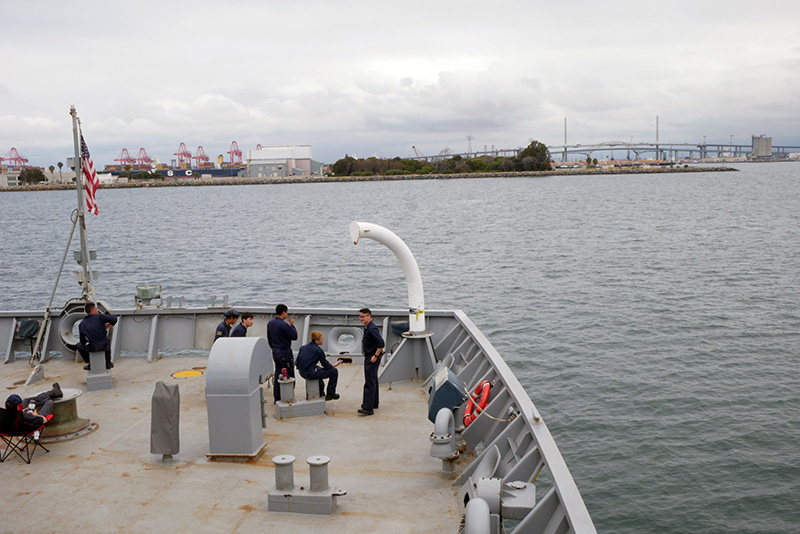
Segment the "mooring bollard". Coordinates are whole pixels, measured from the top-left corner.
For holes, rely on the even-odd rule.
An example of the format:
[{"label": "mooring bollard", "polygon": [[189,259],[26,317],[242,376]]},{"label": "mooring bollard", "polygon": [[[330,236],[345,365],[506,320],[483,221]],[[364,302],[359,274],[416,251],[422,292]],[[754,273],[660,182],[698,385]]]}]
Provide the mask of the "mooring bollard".
[{"label": "mooring bollard", "polygon": [[273,456],[273,462],[275,466],[275,486],[269,491],[268,500],[268,510],[275,512],[288,512],[305,514],[328,515],[334,514],[337,506],[337,498],[346,495],[348,491],[338,488],[330,488],[328,480],[328,465],[331,461],[330,457],[322,455],[308,457],[310,485],[306,486],[295,486],[293,478],[293,463],[296,457],[289,455]]},{"label": "mooring bollard", "polygon": [[324,492],[329,490],[328,471],[328,465],[330,461],[330,456],[312,456],[307,459],[307,463],[309,464],[310,484],[310,491],[315,492]]},{"label": "mooring bollard", "polygon": [[275,468],[275,481],[276,489],[280,491],[290,491],[294,489],[293,464],[295,460],[295,457],[291,455],[279,455],[272,458]]},{"label": "mooring bollard", "polygon": [[280,390],[281,400],[285,403],[293,403],[295,399],[295,378],[286,376],[281,376],[278,380]]}]

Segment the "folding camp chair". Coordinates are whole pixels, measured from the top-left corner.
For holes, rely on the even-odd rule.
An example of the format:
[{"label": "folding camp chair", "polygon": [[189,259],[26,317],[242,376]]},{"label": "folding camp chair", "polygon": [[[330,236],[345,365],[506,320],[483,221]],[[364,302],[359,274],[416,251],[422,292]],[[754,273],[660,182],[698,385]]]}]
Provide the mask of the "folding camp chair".
[{"label": "folding camp chair", "polygon": [[[0,434],[0,440],[3,444],[0,450],[0,462],[4,462],[12,453],[16,453],[21,459],[30,464],[36,450],[41,447],[47,454],[49,451],[39,440],[40,434],[46,423],[36,429],[24,434],[15,431],[11,425],[5,425]],[[10,415],[15,415],[17,419],[21,418],[21,411],[16,414],[8,414],[7,410],[0,408],[3,411],[2,418],[7,421],[6,417]],[[54,415],[50,414],[46,416],[46,420],[50,421]]]}]

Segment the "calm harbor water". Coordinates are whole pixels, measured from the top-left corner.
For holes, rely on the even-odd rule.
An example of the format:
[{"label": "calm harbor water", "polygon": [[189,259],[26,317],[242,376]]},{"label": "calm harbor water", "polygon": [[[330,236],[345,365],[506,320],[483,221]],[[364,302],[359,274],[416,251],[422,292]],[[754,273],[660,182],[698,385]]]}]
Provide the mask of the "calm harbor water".
[{"label": "calm harbor water", "polygon": [[[354,247],[347,231],[351,219],[385,225],[403,238],[418,258],[429,309],[460,307],[475,321],[510,364],[552,431],[600,532],[629,533],[647,532],[794,533],[800,528],[800,366],[800,164],[746,164],[736,173],[569,177],[107,190],[98,192],[100,217],[88,216],[90,247],[98,250],[98,297],[113,307],[131,307],[136,284],[161,283],[166,295],[183,296],[187,305],[204,306],[225,295],[241,310],[250,305],[405,307],[406,285],[399,265],[389,250],[369,239]],[[0,193],[0,310],[45,308],[68,237],[75,192]],[[70,262],[54,302],[58,306],[77,293]]]}]

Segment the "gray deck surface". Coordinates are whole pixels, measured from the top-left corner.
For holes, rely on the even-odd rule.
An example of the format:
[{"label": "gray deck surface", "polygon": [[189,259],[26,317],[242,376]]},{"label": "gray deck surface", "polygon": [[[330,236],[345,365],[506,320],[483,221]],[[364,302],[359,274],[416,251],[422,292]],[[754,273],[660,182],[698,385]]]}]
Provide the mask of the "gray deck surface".
[{"label": "gray deck surface", "polygon": [[[70,358],[59,358],[45,363],[46,380],[29,387],[23,386],[31,369],[23,359],[0,367],[3,403],[9,394],[31,395],[49,389],[52,382],[84,391],[77,401],[79,415],[100,425],[88,436],[47,445],[51,452],[37,451],[30,466],[14,455],[0,465],[3,504],[0,508],[0,533],[99,532],[240,532],[375,532],[388,533],[457,531],[460,517],[453,485],[439,476],[441,461],[429,456],[431,424],[427,419],[427,403],[420,383],[406,382],[380,386],[381,406],[372,417],[357,415],[361,400],[364,373],[359,365],[340,366],[339,400],[328,402],[328,415],[282,421],[270,416],[264,431],[265,453],[257,462],[237,463],[208,460],[207,412],[204,394],[205,376],[177,380],[169,376],[175,371],[206,368],[207,356],[166,357],[150,364],[143,358],[123,358],[113,370],[114,390],[86,392],[84,370]],[[334,517],[267,512],[267,493],[275,483],[272,457],[281,454],[295,455],[295,483],[308,487],[308,456],[329,455],[329,485],[347,490]],[[169,463],[150,453],[151,396],[158,380],[181,385],[180,453]],[[268,413],[273,415],[272,390],[267,389]],[[297,388],[297,397],[305,394],[302,379]]]}]

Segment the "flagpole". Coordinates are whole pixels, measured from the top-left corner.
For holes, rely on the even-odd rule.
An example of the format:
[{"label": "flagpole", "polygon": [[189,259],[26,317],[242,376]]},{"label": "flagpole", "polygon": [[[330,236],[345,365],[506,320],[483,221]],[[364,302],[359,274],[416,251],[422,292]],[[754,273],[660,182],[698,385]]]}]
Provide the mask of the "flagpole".
[{"label": "flagpole", "polygon": [[82,289],[82,298],[86,301],[90,300],[90,291],[93,297],[94,291],[90,278],[88,240],[86,231],[84,201],[84,182],[82,168],[82,163],[80,137],[77,113],[74,104],[70,108],[70,115],[72,116],[74,143],[76,180],[76,185],[78,200],[77,218],[79,230],[81,253],[82,281],[80,282]]}]

